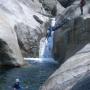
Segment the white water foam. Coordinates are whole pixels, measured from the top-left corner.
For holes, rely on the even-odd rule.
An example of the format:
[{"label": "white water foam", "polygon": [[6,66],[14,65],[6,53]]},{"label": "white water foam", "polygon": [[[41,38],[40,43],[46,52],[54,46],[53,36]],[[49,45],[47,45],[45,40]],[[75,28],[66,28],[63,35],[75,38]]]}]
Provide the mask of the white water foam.
[{"label": "white water foam", "polygon": [[52,58],[24,58],[25,61],[34,61],[42,63],[43,62],[56,63],[58,62],[56,61]]},{"label": "white water foam", "polygon": [[[39,54],[39,58],[52,58],[52,54],[53,42],[53,37],[54,31],[51,31],[51,36],[50,36],[47,38],[45,38],[45,37],[41,39],[40,44]],[[56,26],[55,25],[55,18],[53,18],[51,24],[52,27]]]}]

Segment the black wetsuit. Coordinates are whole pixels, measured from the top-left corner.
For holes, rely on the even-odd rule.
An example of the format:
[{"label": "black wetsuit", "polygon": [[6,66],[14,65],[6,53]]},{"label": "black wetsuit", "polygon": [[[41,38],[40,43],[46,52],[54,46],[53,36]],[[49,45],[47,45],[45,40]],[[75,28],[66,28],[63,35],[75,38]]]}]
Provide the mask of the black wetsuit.
[{"label": "black wetsuit", "polygon": [[83,15],[83,8],[86,2],[84,1],[86,0],[81,0],[80,3],[81,15]]},{"label": "black wetsuit", "polygon": [[21,83],[18,82],[14,83],[13,88],[15,88],[17,90],[21,90],[20,84]]}]

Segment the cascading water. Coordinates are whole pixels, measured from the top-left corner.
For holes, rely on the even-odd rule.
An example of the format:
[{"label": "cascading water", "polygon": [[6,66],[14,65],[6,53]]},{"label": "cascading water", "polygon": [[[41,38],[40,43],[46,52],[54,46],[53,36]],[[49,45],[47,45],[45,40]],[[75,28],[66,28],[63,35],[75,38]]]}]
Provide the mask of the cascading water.
[{"label": "cascading water", "polygon": [[47,36],[49,37],[44,37],[40,40],[39,53],[39,58],[24,58],[24,60],[37,61],[43,62],[41,61],[45,62],[44,61],[48,62],[52,62],[57,63],[52,57],[54,57],[52,55],[53,43],[53,39],[54,31],[56,31],[51,28],[55,27],[55,22],[56,24],[55,18],[52,18],[51,25],[49,26],[51,26],[47,31]]},{"label": "cascading water", "polygon": [[[45,37],[41,39],[40,44],[39,54],[39,58],[52,58],[52,54],[53,42],[53,37],[54,31],[51,31],[51,36],[50,36],[47,38]],[[51,24],[52,27],[56,26],[55,25],[55,18],[53,18]]]},{"label": "cascading water", "polygon": [[41,39],[40,44],[39,59],[40,58],[51,58],[52,57],[52,53],[53,43],[53,33],[52,36],[48,38],[48,39],[44,37],[44,38]]}]

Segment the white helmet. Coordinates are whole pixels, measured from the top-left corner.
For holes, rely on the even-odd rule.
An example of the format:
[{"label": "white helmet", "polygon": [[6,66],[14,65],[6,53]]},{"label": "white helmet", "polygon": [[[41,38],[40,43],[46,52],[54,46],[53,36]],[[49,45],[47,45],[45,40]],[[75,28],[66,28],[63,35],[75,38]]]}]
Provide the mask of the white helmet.
[{"label": "white helmet", "polygon": [[16,82],[20,82],[19,77],[18,79],[17,77]]}]

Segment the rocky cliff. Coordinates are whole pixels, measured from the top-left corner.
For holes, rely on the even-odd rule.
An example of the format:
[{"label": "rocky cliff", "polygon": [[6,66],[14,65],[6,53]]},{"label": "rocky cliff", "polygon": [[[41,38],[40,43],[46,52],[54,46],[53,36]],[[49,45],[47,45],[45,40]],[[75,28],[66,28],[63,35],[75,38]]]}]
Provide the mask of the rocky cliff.
[{"label": "rocky cliff", "polygon": [[[40,89],[41,90],[89,90],[90,88],[89,84],[90,84],[90,65],[90,46],[90,13],[90,1],[86,0],[87,2],[87,3],[84,7],[84,14],[82,17],[80,14],[80,7],[77,5],[79,5],[79,1],[77,1],[72,5],[67,8],[64,14],[64,16],[68,17],[70,18],[68,23],[67,23],[60,29],[59,29],[55,32],[54,43],[54,57],[61,61],[59,61],[61,65],[59,69],[55,71],[55,73],[49,77],[49,78],[45,83]],[[61,20],[59,19],[57,19],[57,22]]]},{"label": "rocky cliff", "polygon": [[[58,2],[54,0],[50,0],[48,4],[48,0],[43,1],[43,0],[10,0],[0,0],[0,25],[1,29],[0,33],[1,45],[1,49],[0,56],[1,60],[0,64],[4,65],[8,65],[9,63],[13,65],[18,64],[23,64],[23,60],[22,55],[25,57],[34,57],[38,56],[39,48],[39,42],[42,37],[45,37],[47,28],[49,23],[49,18],[56,15],[56,14],[60,12],[65,9],[59,4],[61,3],[55,4]],[[7,57],[2,57],[5,55]],[[2,52],[3,51],[5,52]]]},{"label": "rocky cliff", "polygon": [[[36,0],[35,2],[32,0],[28,0],[27,2],[24,0],[0,0],[0,64],[2,65],[6,65],[17,66],[22,65],[24,64],[22,55],[20,54],[27,55],[25,54],[30,53],[31,56],[31,51],[33,54],[32,48],[37,48],[38,45],[36,45],[40,42],[36,42],[42,37],[39,36],[43,36],[44,30],[39,27],[41,27],[41,23],[42,24],[48,20],[48,18],[39,14],[39,12],[41,9],[41,4]],[[43,25],[42,25],[43,28],[45,26]],[[34,47],[33,45],[34,43]],[[21,51],[20,49],[21,47]],[[35,10],[37,11],[34,11]]]},{"label": "rocky cliff", "polygon": [[89,37],[88,38],[89,34],[89,33],[86,32],[90,30],[85,30],[90,26],[88,25],[87,25],[89,20],[84,20],[83,17],[88,17],[89,15],[89,11],[90,9],[88,1],[87,3],[84,7],[84,14],[83,16],[79,15],[81,14],[79,5],[79,1],[77,1],[73,3],[74,4],[70,6],[63,12],[62,16],[57,16],[56,22],[57,22],[56,24],[58,25],[62,21],[69,18],[69,20],[59,29],[55,31],[54,38],[54,47],[53,51],[54,57],[55,58],[58,60],[60,60],[60,64],[61,63],[67,58],[73,55],[78,49],[79,48],[81,47],[79,46],[83,46],[85,42],[86,43],[88,41]]},{"label": "rocky cliff", "polygon": [[[46,36],[46,31],[49,24],[49,21],[50,17],[54,16],[59,13],[63,11],[64,9],[60,4],[58,1],[53,0],[53,3],[52,0],[49,0],[49,3],[48,0],[26,0],[0,0],[0,25],[1,29],[0,33],[1,45],[1,53],[0,51],[1,57],[0,55],[1,60],[0,64],[4,65],[8,65],[9,63],[13,65],[18,64],[23,64],[23,60],[22,55],[25,57],[34,57],[38,56],[39,46],[39,42],[41,38]],[[4,58],[3,56],[5,53],[6,57]],[[3,51],[5,52],[2,52]]]},{"label": "rocky cliff", "polygon": [[8,66],[6,65],[11,66],[19,66],[24,64],[20,49],[19,48],[18,41],[17,40],[17,36],[14,30],[13,25],[13,21],[11,21],[7,14],[1,9],[0,10],[0,65]]}]

